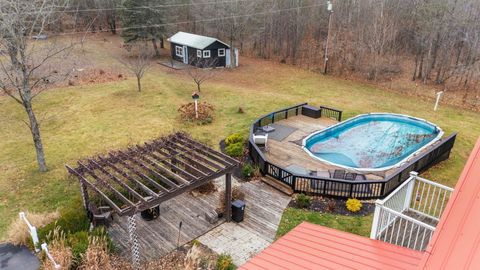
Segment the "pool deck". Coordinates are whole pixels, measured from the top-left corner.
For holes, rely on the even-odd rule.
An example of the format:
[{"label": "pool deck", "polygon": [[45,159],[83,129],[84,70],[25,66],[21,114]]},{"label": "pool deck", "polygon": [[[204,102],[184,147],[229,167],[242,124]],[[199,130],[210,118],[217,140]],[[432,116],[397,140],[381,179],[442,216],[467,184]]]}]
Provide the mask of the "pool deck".
[{"label": "pool deck", "polygon": [[[344,169],[312,158],[307,152],[302,149],[301,144],[303,139],[314,132],[322,130],[339,122],[328,118],[320,118],[316,119],[300,115],[281,120],[272,125],[277,128],[274,132],[269,133],[268,150],[263,152],[267,159],[274,164],[284,168],[293,167],[304,169],[307,171],[327,172],[337,169]],[[389,173],[390,170],[373,174],[365,174],[368,180],[382,180],[384,175]],[[292,132],[288,134],[282,134],[285,136],[279,136],[274,133],[278,132],[282,133],[282,129]]]}]

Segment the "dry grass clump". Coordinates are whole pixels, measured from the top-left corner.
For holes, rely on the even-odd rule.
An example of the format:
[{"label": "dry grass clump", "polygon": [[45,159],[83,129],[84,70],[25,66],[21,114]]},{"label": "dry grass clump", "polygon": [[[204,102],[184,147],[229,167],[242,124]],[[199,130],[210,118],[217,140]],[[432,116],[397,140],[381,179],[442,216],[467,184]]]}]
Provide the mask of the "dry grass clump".
[{"label": "dry grass clump", "polygon": [[[13,220],[8,229],[7,234],[7,241],[13,244],[18,245],[28,245],[30,242],[30,235],[27,226],[24,221],[17,217],[17,218]],[[42,214],[25,212],[26,217],[32,225],[36,227],[37,229],[46,225],[59,218],[60,215],[58,211],[50,213],[44,213]]]},{"label": "dry grass clump", "polygon": [[[234,186],[232,189],[232,201],[239,200],[241,200],[245,202],[245,192],[238,186]],[[217,210],[218,213],[223,213],[225,210],[226,205],[225,204],[225,194],[226,193],[222,192],[220,193],[219,194],[219,199],[220,205],[218,209]]]},{"label": "dry grass clump", "polygon": [[[73,262],[73,258],[71,248],[67,246],[66,240],[66,236],[64,232],[57,226],[47,237],[51,239],[48,247],[49,251],[54,259],[56,263],[60,265],[62,270],[69,270]],[[49,270],[57,270],[51,261],[45,256],[43,259],[42,269]]]},{"label": "dry grass clump", "polygon": [[83,256],[82,263],[78,270],[111,270],[116,269],[112,267],[111,258],[108,251],[108,247],[106,239],[102,237],[96,237],[94,236],[89,238],[89,245],[87,250]]},{"label": "dry grass clump", "polygon": [[217,188],[213,182],[211,181],[194,189],[193,192],[206,195],[204,194],[210,194],[217,191]]}]

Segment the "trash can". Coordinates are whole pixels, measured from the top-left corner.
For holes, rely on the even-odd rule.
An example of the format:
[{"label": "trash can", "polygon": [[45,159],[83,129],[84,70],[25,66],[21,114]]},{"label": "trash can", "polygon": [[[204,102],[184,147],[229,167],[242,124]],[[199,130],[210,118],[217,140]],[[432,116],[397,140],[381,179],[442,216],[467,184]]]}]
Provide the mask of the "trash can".
[{"label": "trash can", "polygon": [[241,200],[234,200],[236,201],[232,202],[232,220],[236,222],[240,222],[243,221],[244,217],[245,207],[245,202]]}]

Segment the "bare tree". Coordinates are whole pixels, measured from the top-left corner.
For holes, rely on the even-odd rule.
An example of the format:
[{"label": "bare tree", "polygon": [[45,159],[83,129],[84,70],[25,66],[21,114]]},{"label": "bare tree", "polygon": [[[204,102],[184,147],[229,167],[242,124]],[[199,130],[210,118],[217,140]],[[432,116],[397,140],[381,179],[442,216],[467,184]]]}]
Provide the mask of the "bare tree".
[{"label": "bare tree", "polygon": [[30,129],[35,147],[37,160],[40,171],[46,171],[47,169],[39,122],[36,116],[33,106],[34,99],[43,91],[55,83],[66,78],[68,72],[63,73],[55,68],[55,61],[61,58],[65,59],[72,48],[77,43],[61,41],[51,38],[47,40],[33,40],[32,36],[38,39],[46,39],[46,31],[55,23],[55,19],[60,18],[59,14],[65,1],[55,0],[35,0],[31,1],[1,0],[0,5],[0,49],[8,53],[8,57],[0,57],[0,90],[23,107],[28,117],[28,121],[24,121]]},{"label": "bare tree", "polygon": [[201,93],[201,86],[204,82],[213,78],[217,74],[213,70],[217,64],[217,60],[212,58],[206,58],[208,59],[200,58],[196,58],[191,61],[191,67],[187,68],[187,73],[193,80],[197,87],[197,91]]},{"label": "bare tree", "polygon": [[151,60],[152,54],[149,52],[145,42],[145,44],[134,46],[129,50],[133,53],[136,53],[136,56],[130,56],[126,59],[116,59],[135,75],[137,80],[137,84],[138,92],[142,91],[141,81],[146,72],[148,71],[151,66]]}]

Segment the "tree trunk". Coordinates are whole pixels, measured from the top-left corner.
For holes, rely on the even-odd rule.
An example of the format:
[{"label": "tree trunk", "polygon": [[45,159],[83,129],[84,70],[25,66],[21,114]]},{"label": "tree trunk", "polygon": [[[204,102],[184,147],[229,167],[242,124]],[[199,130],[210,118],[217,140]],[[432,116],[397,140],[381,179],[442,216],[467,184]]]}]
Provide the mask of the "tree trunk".
[{"label": "tree trunk", "polygon": [[47,171],[47,167],[46,164],[44,151],[40,133],[39,125],[30,102],[25,102],[24,105],[26,111],[28,116],[30,125],[29,125],[33,139],[34,144],[36,152],[37,161],[39,168],[40,171],[43,172]]},{"label": "tree trunk", "polygon": [[152,41],[153,47],[155,51],[155,55],[158,57],[160,56],[160,52],[157,45],[156,40],[157,39],[152,39]]},{"label": "tree trunk", "polygon": [[139,76],[137,76],[137,82],[138,92],[141,92],[141,77]]},{"label": "tree trunk", "polygon": [[162,49],[166,48],[164,46],[164,40],[162,37],[160,40],[160,48]]},{"label": "tree trunk", "polygon": [[197,90],[200,94],[201,90],[201,83],[196,83],[197,85]]}]

